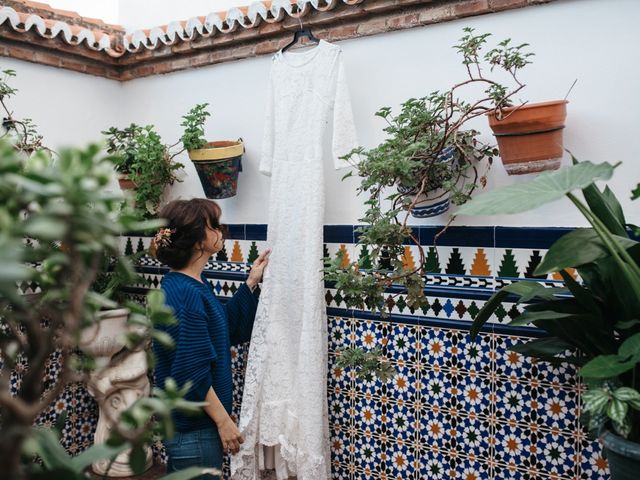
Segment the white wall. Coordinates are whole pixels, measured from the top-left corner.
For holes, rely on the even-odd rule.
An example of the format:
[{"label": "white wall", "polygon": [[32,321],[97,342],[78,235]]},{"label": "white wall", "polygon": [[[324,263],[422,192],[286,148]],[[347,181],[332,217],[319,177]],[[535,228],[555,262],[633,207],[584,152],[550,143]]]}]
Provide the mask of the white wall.
[{"label": "white wall", "polygon": [[[598,161],[623,162],[611,184],[625,206],[630,221],[640,222],[640,210],[628,200],[631,189],[640,180],[638,132],[640,104],[637,80],[640,68],[630,54],[632,46],[640,44],[640,33],[635,24],[640,15],[640,2],[625,0],[606,2],[595,0],[567,1],[470,18],[431,26],[342,42],[357,126],[361,143],[369,148],[383,139],[383,122],[372,115],[381,106],[397,106],[408,97],[424,95],[435,89],[443,89],[464,78],[464,70],[451,46],[456,43],[464,26],[473,26],[480,32],[492,32],[497,40],[511,36],[515,42],[529,42],[537,56],[521,77],[529,84],[521,97],[532,102],[563,98],[575,78],[579,79],[569,98],[565,144],[578,158]],[[271,59],[263,57],[128,82],[124,86],[124,99],[133,121],[154,122],[167,140],[179,137],[180,116],[196,103],[206,101],[211,104],[214,116],[206,128],[210,139],[245,138],[247,149],[237,197],[222,201],[227,222],[265,222],[270,180],[257,172],[264,110],[264,97]],[[580,225],[585,223],[569,203],[560,201],[534,212],[499,218],[461,218],[456,224],[556,226]],[[356,181],[340,182],[341,172],[328,171],[326,224],[356,223],[362,211],[362,199],[355,196]],[[175,196],[201,195],[201,189],[191,165],[187,165],[187,180],[171,190]],[[499,160],[490,171],[489,187],[526,181],[527,177],[508,177]],[[482,118],[476,125],[488,140],[494,139]],[[415,220],[414,223],[443,223],[444,216],[431,220]]]},{"label": "white wall", "polygon": [[[532,102],[562,98],[576,77],[578,81],[569,98],[565,144],[578,158],[599,161],[622,162],[610,184],[625,206],[629,222],[640,223],[640,208],[629,201],[630,190],[640,181],[640,170],[637,165],[640,154],[639,132],[640,119],[639,66],[630,50],[640,43],[640,33],[635,24],[640,15],[640,3],[633,0],[563,0],[549,4],[342,42],[358,132],[363,146],[371,147],[383,140],[383,122],[372,115],[381,105],[396,107],[405,99],[448,87],[465,76],[452,45],[459,39],[463,26],[473,26],[480,32],[491,31],[496,39],[511,37],[517,42],[529,42],[537,56],[521,77],[529,84],[521,97]],[[266,84],[271,62],[267,56],[132,81],[121,84],[47,67],[17,62],[19,98],[26,106],[18,111],[30,113],[53,143],[83,143],[98,136],[101,129],[111,124],[154,123],[167,144],[180,138],[180,117],[197,102],[210,102],[213,115],[206,128],[211,140],[244,138],[247,148],[237,197],[221,201],[227,223],[264,223],[271,180],[257,173],[264,114]],[[459,218],[457,225],[573,226],[586,224],[568,202],[560,201],[534,212],[499,218]],[[363,211],[362,197],[355,197],[356,179],[340,182],[343,173],[330,170],[327,158],[327,204],[325,224],[355,224]],[[172,196],[203,196],[202,190],[193,167],[186,158],[185,182],[172,187]],[[507,177],[499,160],[490,173],[489,187],[526,181],[527,177]],[[483,118],[476,124],[488,141],[493,139]],[[414,224],[446,222],[445,216],[429,220],[414,220]],[[46,94],[42,81],[46,78]]]},{"label": "white wall", "polygon": [[61,69],[44,66],[3,57],[0,61],[0,69],[15,69],[17,76],[9,80],[9,84],[20,90],[6,102],[16,118],[31,118],[38,127],[39,133],[43,135],[45,146],[55,149],[66,146],[84,146],[91,142],[102,141],[100,131],[119,122],[120,104],[112,99],[118,99],[123,86],[118,82]]}]

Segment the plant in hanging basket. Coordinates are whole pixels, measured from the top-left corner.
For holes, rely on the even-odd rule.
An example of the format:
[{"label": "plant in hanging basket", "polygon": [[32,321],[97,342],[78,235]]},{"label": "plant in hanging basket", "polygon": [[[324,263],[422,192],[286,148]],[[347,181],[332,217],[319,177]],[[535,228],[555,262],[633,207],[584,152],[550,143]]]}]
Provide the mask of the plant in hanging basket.
[{"label": "plant in hanging basket", "polygon": [[218,199],[231,197],[236,195],[237,190],[238,174],[242,171],[241,158],[244,152],[244,145],[241,139],[237,141],[223,141],[207,142],[204,133],[204,123],[210,114],[207,110],[208,103],[195,105],[184,117],[182,124],[184,131],[181,141],[195,167],[207,198]]},{"label": "plant in hanging basket", "polygon": [[[525,51],[528,44],[513,45],[508,38],[483,55],[483,50],[490,34],[476,34],[472,28],[465,28],[463,36],[454,47],[461,56],[467,77],[445,91],[435,91],[425,97],[409,99],[402,104],[399,113],[394,115],[389,107],[382,108],[375,114],[386,122],[386,139],[376,147],[369,149],[359,147],[344,157],[354,168],[345,178],[355,173],[362,179],[357,193],[366,195],[366,213],[360,220],[366,224],[359,231],[359,243],[369,254],[372,269],[362,270],[357,262],[344,266],[342,257],[326,260],[325,279],[335,282],[335,287],[346,303],[347,308],[366,308],[387,315],[389,306],[395,304],[394,296],[402,295],[409,309],[418,309],[425,304],[424,251],[408,223],[410,216],[423,217],[434,216],[446,212],[450,204],[461,205],[468,201],[475,189],[486,184],[486,173],[498,151],[495,147],[481,141],[479,132],[471,127],[471,120],[512,106],[514,97],[525,85],[518,80],[518,72],[530,63],[531,53]],[[419,255],[414,264],[405,260],[405,244],[415,244]],[[511,80],[509,87],[489,76],[498,69]],[[375,371],[375,361],[355,365],[365,374]],[[392,285],[406,290],[391,294],[384,290]],[[347,357],[358,359],[358,354]]]},{"label": "plant in hanging basket", "polygon": [[119,182],[122,189],[134,189],[136,205],[146,218],[154,216],[159,209],[161,198],[166,187],[173,184],[177,180],[176,171],[185,165],[173,160],[180,152],[170,154],[170,147],[165,145],[153,125],[141,126],[133,123],[128,127],[121,129],[113,127],[101,133],[107,135],[107,147],[109,152],[116,155],[116,170],[119,174]]}]

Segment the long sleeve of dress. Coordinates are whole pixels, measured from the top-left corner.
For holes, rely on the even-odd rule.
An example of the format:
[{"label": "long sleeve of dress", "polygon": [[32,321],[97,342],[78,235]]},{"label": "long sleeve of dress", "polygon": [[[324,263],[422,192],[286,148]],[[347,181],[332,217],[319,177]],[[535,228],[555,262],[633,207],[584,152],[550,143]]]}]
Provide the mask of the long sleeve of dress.
[{"label": "long sleeve of dress", "polygon": [[250,340],[258,302],[256,297],[244,282],[230,300],[224,305],[228,319],[231,344],[235,345],[246,342]]},{"label": "long sleeve of dress", "polygon": [[180,388],[188,381],[193,383],[185,398],[191,401],[203,401],[212,383],[211,364],[215,361],[217,356],[211,341],[207,326],[207,319],[204,313],[193,312],[182,310],[175,315],[179,318],[179,331],[175,346],[174,360],[171,366],[170,376],[175,379]]},{"label": "long sleeve of dress", "polygon": [[333,110],[333,127],[332,150],[335,168],[338,169],[348,167],[349,163],[339,158],[358,146],[351,102],[348,87],[344,65],[342,59],[342,53],[337,54],[336,67],[338,70],[336,77],[336,86]]},{"label": "long sleeve of dress", "polygon": [[274,153],[275,137],[275,128],[274,124],[275,120],[274,103],[274,90],[273,79],[270,77],[268,87],[266,109],[262,146],[261,157],[259,168],[260,173],[269,176],[271,176]]}]

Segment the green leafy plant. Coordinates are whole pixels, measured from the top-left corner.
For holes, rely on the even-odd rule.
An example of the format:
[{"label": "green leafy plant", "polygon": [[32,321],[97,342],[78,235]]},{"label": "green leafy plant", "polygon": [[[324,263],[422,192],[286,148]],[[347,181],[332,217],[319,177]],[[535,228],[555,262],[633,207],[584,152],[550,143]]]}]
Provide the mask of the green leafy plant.
[{"label": "green leafy plant", "polygon": [[[107,446],[95,447],[85,455],[72,459],[63,453],[56,436],[33,428],[34,421],[71,382],[85,381],[91,372],[98,373],[114,364],[98,365],[88,355],[80,355],[77,348],[83,331],[99,322],[94,305],[107,304],[112,300],[90,289],[100,270],[105,254],[114,255],[118,252],[121,233],[161,227],[161,221],[140,222],[129,206],[122,208],[123,196],[106,192],[105,188],[113,181],[114,161],[112,157],[99,155],[100,147],[93,145],[84,150],[63,149],[54,163],[45,150],[28,155],[5,141],[0,141],[0,262],[3,266],[0,273],[0,418],[2,425],[0,440],[0,469],[7,478],[19,480],[26,478],[81,478],[83,468],[98,457],[109,458],[122,449],[140,450],[143,444],[149,444],[156,435],[170,436],[173,430],[169,413],[173,407],[195,411],[202,406],[181,400],[184,391],[168,385],[164,392],[157,391],[155,397],[142,399],[123,414],[114,428]],[[152,338],[164,344],[171,344],[165,333],[154,330],[153,325],[175,322],[172,313],[164,306],[161,291],[149,295],[146,307],[135,304],[128,305],[132,312],[129,321],[144,328],[128,335],[126,345],[130,348],[141,348]],[[56,378],[44,382],[49,361],[55,353],[59,367]],[[21,372],[17,391],[10,395],[10,377],[19,365]],[[24,295],[16,286],[25,281],[35,292]],[[132,454],[132,467],[139,471],[139,455]],[[33,454],[39,458],[40,463],[32,463]]]},{"label": "green leafy plant", "polygon": [[123,305],[126,301],[126,295],[123,289],[127,286],[146,282],[145,278],[135,270],[135,266],[146,252],[142,251],[129,255],[124,256],[120,255],[110,255],[105,252],[99,272],[91,287],[91,291],[98,293],[105,297],[113,302],[112,308],[119,305]]},{"label": "green leafy plant", "polygon": [[184,117],[181,125],[185,129],[180,140],[185,150],[192,150],[199,149],[205,146],[207,143],[204,130],[204,124],[207,118],[211,114],[207,111],[208,103],[204,103],[195,105]]},{"label": "green leafy plant", "polygon": [[51,153],[55,153],[43,146],[43,137],[38,132],[36,126],[30,118],[19,119],[14,117],[13,113],[7,105],[7,100],[14,96],[18,90],[11,86],[9,82],[12,78],[16,76],[16,72],[11,69],[6,69],[2,71],[3,76],[0,80],[0,105],[3,111],[2,126],[3,131],[0,137],[10,140],[16,149],[27,154],[31,154],[37,150],[47,149]]},{"label": "green leafy plant", "polygon": [[[460,209],[459,214],[480,215],[520,213],[566,196],[589,222],[592,228],[580,228],[564,235],[552,245],[535,271],[534,276],[560,271],[566,288],[546,288],[532,281],[520,281],[506,286],[494,294],[477,315],[470,333],[474,338],[501,303],[514,298],[517,303],[524,304],[523,313],[511,321],[511,325],[533,325],[546,331],[549,336],[512,347],[514,351],[554,363],[568,362],[578,366],[589,387],[585,397],[585,422],[593,432],[609,423],[617,434],[634,442],[640,442],[640,295],[640,243],[630,236],[623,211],[613,192],[607,187],[600,191],[594,181],[611,179],[615,167],[607,163],[577,162],[574,158],[574,165],[540,175],[529,183],[513,185],[479,195]],[[574,268],[582,282],[567,272]],[[581,190],[583,199],[576,195],[575,190]]]},{"label": "green leafy plant", "polygon": [[117,155],[115,169],[136,185],[135,194],[136,204],[145,218],[150,218],[157,214],[160,204],[161,198],[166,187],[172,184],[177,180],[176,171],[184,167],[184,165],[173,160],[180,152],[170,154],[170,147],[164,144],[160,136],[153,125],[141,126],[132,123],[130,126],[123,129],[112,127],[102,133],[107,136],[107,144],[108,152]]},{"label": "green leafy plant", "polygon": [[[405,101],[396,115],[390,107],[383,107],[375,114],[386,122],[385,132],[388,136],[381,144],[371,149],[360,147],[342,157],[354,167],[344,178],[356,174],[362,179],[357,192],[366,196],[366,212],[360,221],[366,225],[359,229],[359,244],[368,249],[371,268],[364,270],[355,262],[345,267],[341,259],[326,259],[325,278],[333,282],[348,308],[367,308],[387,316],[386,288],[392,285],[402,286],[406,304],[411,309],[418,309],[425,304],[423,271],[425,263],[424,251],[408,223],[410,211],[421,203],[449,196],[454,204],[461,205],[468,201],[475,189],[485,185],[487,171],[498,152],[496,148],[479,140],[479,132],[469,127],[469,122],[478,116],[512,105],[514,96],[524,87],[516,75],[530,62],[531,53],[524,52],[528,44],[512,45],[510,40],[504,40],[494,48],[483,54],[489,34],[476,34],[472,28],[465,28],[463,36],[454,47],[461,56],[468,77],[445,91],[435,91],[426,96]],[[415,268],[407,268],[403,258],[406,243],[414,243],[420,255]],[[512,86],[506,86],[486,76],[484,66],[506,72],[512,81]],[[484,92],[480,97],[470,102],[462,98],[462,92]]]}]

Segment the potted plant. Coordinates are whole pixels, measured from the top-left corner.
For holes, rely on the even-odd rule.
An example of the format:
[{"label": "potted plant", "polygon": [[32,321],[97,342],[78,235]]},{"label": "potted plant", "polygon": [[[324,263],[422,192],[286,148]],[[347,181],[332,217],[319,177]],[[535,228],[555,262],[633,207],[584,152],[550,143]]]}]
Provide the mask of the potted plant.
[{"label": "potted plant", "polygon": [[526,104],[518,106],[500,107],[493,111],[487,113],[489,124],[497,140],[501,159],[506,171],[510,175],[518,175],[558,169],[560,164],[563,153],[563,131],[565,124],[567,99],[546,102]]},{"label": "potted plant", "polygon": [[182,124],[184,131],[181,141],[195,167],[207,198],[216,199],[228,198],[236,195],[237,189],[238,175],[242,170],[241,159],[244,152],[244,145],[242,139],[235,141],[221,141],[207,142],[204,136],[204,123],[211,114],[207,111],[208,103],[195,105],[184,117]]},{"label": "potted plant", "polygon": [[107,135],[107,146],[108,152],[116,155],[115,169],[119,174],[119,182],[122,189],[134,189],[136,205],[143,213],[146,219],[155,215],[159,208],[162,196],[166,187],[173,184],[177,180],[176,170],[183,168],[183,164],[174,161],[175,157],[182,152],[170,153],[170,148],[164,144],[152,125],[142,126],[133,123],[128,127],[122,129],[112,127],[102,133]]},{"label": "potted plant", "polygon": [[[386,314],[385,288],[393,284],[402,285],[407,289],[405,300],[410,308],[416,309],[425,303],[423,271],[425,260],[423,248],[408,224],[410,215],[421,217],[437,215],[446,211],[451,203],[461,205],[468,201],[475,189],[486,185],[486,173],[498,152],[496,148],[481,141],[477,130],[470,128],[469,122],[508,103],[524,86],[517,78],[519,70],[529,63],[530,53],[525,52],[526,44],[514,46],[507,40],[501,42],[486,55],[491,66],[508,72],[515,82],[510,88],[486,76],[481,66],[482,50],[490,34],[476,34],[472,28],[465,28],[463,36],[455,48],[461,54],[467,77],[446,91],[435,91],[425,97],[410,99],[403,103],[398,114],[394,115],[389,107],[383,107],[375,114],[386,122],[385,132],[388,138],[372,149],[356,148],[343,158],[354,167],[344,178],[355,173],[362,179],[357,193],[367,195],[365,216],[361,219],[366,225],[360,229],[359,244],[366,246],[371,258],[372,268],[365,272],[354,262],[343,269],[342,258],[329,263],[325,271],[327,280],[336,282],[336,288],[349,307],[366,308]],[[416,244],[420,257],[414,269],[406,269],[403,257],[406,243]],[[479,99],[469,102],[460,96],[471,86],[482,88],[485,92]]]},{"label": "potted plant", "polygon": [[[595,165],[589,162],[576,163],[574,159],[574,164],[557,172],[545,172],[529,183],[509,186],[477,196],[461,208],[459,214],[488,215],[518,213],[535,208],[566,195],[586,218],[593,228],[580,228],[566,234],[553,244],[535,271],[535,276],[559,271],[565,281],[565,288],[547,288],[533,281],[519,281],[506,286],[494,294],[474,319],[470,334],[475,337],[499,305],[506,300],[524,303],[523,313],[512,321],[512,325],[533,325],[546,331],[549,336],[514,346],[512,350],[550,362],[568,362],[578,366],[589,388],[584,395],[584,423],[602,440],[613,480],[636,479],[640,469],[640,308],[640,243],[631,237],[621,206],[612,191],[607,187],[602,191],[592,182],[611,178],[615,167],[605,163]],[[574,268],[582,283],[567,272]],[[631,197],[637,199],[640,195],[640,184]],[[582,189],[584,201],[572,192]]]}]

